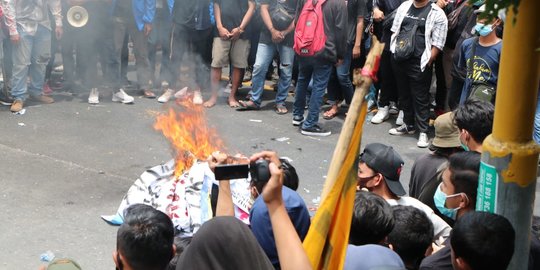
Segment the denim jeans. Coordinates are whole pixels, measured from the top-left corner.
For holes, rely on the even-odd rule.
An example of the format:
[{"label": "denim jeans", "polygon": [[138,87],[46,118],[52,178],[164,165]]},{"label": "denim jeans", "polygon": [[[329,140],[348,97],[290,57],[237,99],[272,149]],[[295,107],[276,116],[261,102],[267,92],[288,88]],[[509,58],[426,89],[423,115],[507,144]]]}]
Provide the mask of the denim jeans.
[{"label": "denim jeans", "polygon": [[307,129],[317,125],[321,106],[324,93],[327,86],[333,65],[327,62],[322,62],[312,57],[310,58],[299,58],[298,62],[299,64],[299,75],[297,83],[295,99],[293,106],[293,116],[301,117],[303,118],[306,101],[306,95],[311,79],[312,81],[312,89],[308,107],[308,115],[302,125],[302,129]]},{"label": "denim jeans", "polygon": [[328,104],[334,105],[339,99],[344,98],[348,105],[350,104],[354,93],[354,88],[351,81],[350,74],[350,69],[352,58],[352,53],[353,45],[348,45],[347,51],[343,59],[343,63],[335,68],[336,72],[335,77],[332,75],[328,84]]},{"label": "denim jeans", "polygon": [[[20,43],[13,47],[13,64],[12,85],[11,94],[14,99],[25,100],[29,94],[34,95],[41,95],[44,83],[46,67],[51,56],[51,31],[43,26],[39,25],[35,34],[31,35],[23,31],[21,27],[17,27],[20,37]],[[29,86],[26,82],[29,75],[30,81]]]},{"label": "denim jeans", "polygon": [[276,98],[276,104],[284,104],[288,94],[288,89],[291,83],[294,57],[294,51],[292,47],[285,46],[281,44],[271,44],[259,43],[258,45],[255,63],[253,67],[252,87],[251,92],[251,99],[257,106],[261,106],[261,100],[267,71],[269,65],[273,59],[275,51],[278,51],[280,58],[280,73]]}]

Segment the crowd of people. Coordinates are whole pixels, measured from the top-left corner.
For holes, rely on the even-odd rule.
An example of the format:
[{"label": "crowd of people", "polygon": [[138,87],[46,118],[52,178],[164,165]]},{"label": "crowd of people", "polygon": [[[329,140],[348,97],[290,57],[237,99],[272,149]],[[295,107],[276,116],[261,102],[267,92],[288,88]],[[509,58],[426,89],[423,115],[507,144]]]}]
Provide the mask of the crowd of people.
[{"label": "crowd of people", "polygon": [[[376,85],[373,124],[378,124],[397,114],[396,127],[389,130],[390,135],[418,134],[417,147],[428,147],[430,119],[455,108],[471,97],[494,101],[502,42],[501,38],[505,15],[504,9],[492,20],[476,15],[484,11],[483,0],[472,1],[424,0],[315,0],[131,0],[49,0],[27,1],[6,0],[1,2],[3,34],[3,89],[0,100],[14,112],[22,110],[28,98],[45,104],[54,102],[51,89],[63,89],[87,97],[90,104],[99,104],[101,91],[112,88],[112,102],[133,103],[134,99],[126,89],[138,89],[143,96],[164,103],[171,99],[188,96],[195,103],[209,108],[216,104],[222,78],[228,77],[230,90],[227,105],[240,111],[261,109],[265,81],[277,72],[275,107],[276,114],[287,114],[292,108],[292,122],[304,135],[327,136],[332,133],[319,123],[322,104],[330,105],[322,114],[323,119],[331,119],[340,113],[339,104],[350,104],[355,89],[351,81],[351,70],[363,66],[373,36],[385,43]],[[137,83],[127,80],[127,67],[131,51],[134,55]],[[51,75],[58,50],[62,54],[61,75],[58,79]],[[238,93],[243,81],[250,81],[250,93],[242,98]],[[80,24],[82,14],[70,11],[81,6],[88,12],[87,20]],[[289,91],[294,92],[293,108],[285,106]],[[436,92],[431,94],[432,78],[436,76]],[[229,76],[222,76],[224,67],[229,67]],[[208,100],[204,100],[202,91],[208,91]],[[312,22],[313,13],[322,19]]]}]

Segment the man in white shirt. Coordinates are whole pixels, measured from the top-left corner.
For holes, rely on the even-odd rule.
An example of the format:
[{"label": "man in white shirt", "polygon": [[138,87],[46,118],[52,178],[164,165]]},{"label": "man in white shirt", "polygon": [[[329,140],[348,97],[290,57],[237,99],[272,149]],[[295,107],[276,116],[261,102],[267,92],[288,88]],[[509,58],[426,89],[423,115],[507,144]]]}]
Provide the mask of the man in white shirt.
[{"label": "man in white shirt", "polygon": [[437,244],[442,243],[450,234],[451,228],[445,221],[435,214],[431,208],[414,198],[405,196],[406,192],[399,181],[400,175],[404,162],[398,153],[390,146],[378,143],[374,143],[366,145],[360,156],[358,167],[358,187],[367,189],[372,192],[384,198],[391,205],[395,205],[412,206],[423,211],[433,223],[434,231],[433,241]]}]

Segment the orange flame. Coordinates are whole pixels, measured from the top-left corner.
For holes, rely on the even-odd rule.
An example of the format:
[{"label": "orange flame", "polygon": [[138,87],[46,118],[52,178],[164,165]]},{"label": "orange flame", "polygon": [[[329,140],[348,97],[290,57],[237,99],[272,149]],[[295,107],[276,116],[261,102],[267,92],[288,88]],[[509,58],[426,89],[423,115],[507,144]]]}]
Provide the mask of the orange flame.
[{"label": "orange flame", "polygon": [[183,174],[185,170],[189,169],[196,160],[205,160],[212,152],[224,149],[224,143],[218,135],[215,129],[209,127],[206,118],[203,106],[198,106],[188,101],[182,101],[178,103],[185,109],[177,112],[171,108],[167,114],[162,114],[158,116],[154,125],[154,129],[161,131],[166,138],[171,142],[176,152],[176,158],[175,177],[177,178]]}]

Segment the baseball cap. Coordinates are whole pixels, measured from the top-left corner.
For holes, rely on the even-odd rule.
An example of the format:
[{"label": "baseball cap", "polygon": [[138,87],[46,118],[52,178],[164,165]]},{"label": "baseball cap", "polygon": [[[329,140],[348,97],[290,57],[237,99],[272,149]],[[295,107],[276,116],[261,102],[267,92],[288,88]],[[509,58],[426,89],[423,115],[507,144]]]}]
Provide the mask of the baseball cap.
[{"label": "baseball cap", "polygon": [[366,146],[360,156],[360,162],[364,162],[368,167],[380,173],[384,176],[385,181],[391,192],[398,196],[402,196],[406,194],[405,190],[399,181],[400,175],[404,162],[398,153],[390,146],[379,143],[371,143]]},{"label": "baseball cap", "polygon": [[453,121],[454,116],[453,112],[448,112],[441,115],[436,118],[434,123],[435,131],[435,136],[432,142],[432,145],[437,147],[444,148],[460,147],[459,132],[457,127]]},{"label": "baseball cap", "polygon": [[82,268],[73,260],[63,258],[65,259],[56,259],[49,264],[47,268],[47,270],[81,270]]}]

